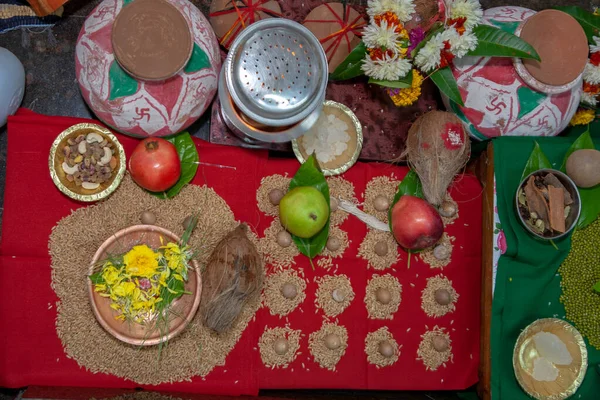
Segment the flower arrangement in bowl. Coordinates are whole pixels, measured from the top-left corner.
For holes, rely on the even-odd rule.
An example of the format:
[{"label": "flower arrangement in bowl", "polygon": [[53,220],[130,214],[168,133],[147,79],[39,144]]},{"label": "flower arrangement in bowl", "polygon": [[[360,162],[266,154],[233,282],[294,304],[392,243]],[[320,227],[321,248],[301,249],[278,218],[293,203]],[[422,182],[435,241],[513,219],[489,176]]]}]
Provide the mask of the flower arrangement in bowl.
[{"label": "flower arrangement in bowl", "polygon": [[88,289],[91,306],[98,321],[107,331],[121,341],[134,345],[147,346],[164,343],[180,333],[194,317],[200,303],[201,287],[200,270],[188,242],[193,226],[188,227],[181,240],[171,232],[163,228],[150,225],[136,225],[120,231],[105,241],[95,254],[89,270]]},{"label": "flower arrangement in bowl", "polygon": [[415,10],[415,0],[368,0],[367,12],[371,23],[362,31],[362,40],[330,76],[331,80],[345,80],[366,74],[370,83],[385,87],[389,95],[397,106],[409,106],[416,102],[421,93],[421,85],[427,79],[431,79],[444,95],[459,105],[463,103],[457,83],[450,68],[453,60],[468,56],[520,57],[539,60],[539,56],[533,47],[515,35],[495,27],[480,24],[483,14],[479,0],[448,0],[444,1],[445,17],[433,24],[415,25],[412,21]]}]

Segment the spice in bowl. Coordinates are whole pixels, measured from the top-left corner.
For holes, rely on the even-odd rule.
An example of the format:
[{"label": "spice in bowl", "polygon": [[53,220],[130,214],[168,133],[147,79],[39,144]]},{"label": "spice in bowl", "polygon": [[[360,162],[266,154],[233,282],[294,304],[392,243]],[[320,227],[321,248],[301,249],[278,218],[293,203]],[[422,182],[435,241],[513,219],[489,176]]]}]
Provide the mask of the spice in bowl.
[{"label": "spice in bowl", "polygon": [[312,128],[305,134],[292,142],[294,151],[300,162],[304,162],[310,155],[314,154],[325,175],[328,176],[341,174],[347,170],[356,162],[362,148],[362,129],[359,121],[354,113],[344,105],[333,101],[325,101],[323,110],[319,118]]},{"label": "spice in bowl", "polygon": [[106,197],[115,190],[124,174],[125,166],[125,155],[122,147],[114,135],[103,127],[93,124],[84,123],[75,125],[62,132],[55,140],[52,146],[49,159],[50,174],[54,182],[61,192],[74,199],[82,201],[96,201]]}]

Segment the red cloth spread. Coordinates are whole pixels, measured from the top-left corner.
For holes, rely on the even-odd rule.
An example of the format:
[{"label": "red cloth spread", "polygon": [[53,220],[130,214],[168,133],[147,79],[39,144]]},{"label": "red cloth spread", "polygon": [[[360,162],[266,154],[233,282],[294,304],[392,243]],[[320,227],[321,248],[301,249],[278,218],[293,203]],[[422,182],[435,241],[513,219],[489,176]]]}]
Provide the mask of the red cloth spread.
[{"label": "red cloth spread", "polygon": [[[315,313],[314,297],[317,287],[313,277],[328,275],[327,271],[318,267],[313,272],[306,257],[297,257],[295,268],[303,268],[308,279],[307,299],[285,319],[270,315],[267,308],[260,309],[227,359],[225,367],[217,367],[204,380],[198,376],[187,382],[145,387],[167,391],[238,395],[257,393],[259,388],[328,388],[394,390],[441,390],[464,389],[476,382],[479,356],[480,272],[481,254],[481,187],[474,176],[462,176],[452,185],[451,194],[459,204],[460,218],[446,229],[455,238],[452,262],[442,270],[432,269],[413,256],[410,270],[406,265],[406,253],[401,252],[402,259],[392,270],[376,271],[367,268],[367,261],[357,258],[358,248],[366,233],[366,226],[351,215],[341,226],[352,242],[343,259],[335,259],[339,273],[349,276],[355,295],[354,302],[336,319],[348,329],[349,340],[346,352],[333,372],[321,368],[313,360],[308,348],[308,336],[321,327],[323,312]],[[43,116],[21,109],[16,116],[9,118],[6,181],[0,252],[0,387],[22,387],[27,385],[132,388],[139,386],[132,382],[106,374],[91,374],[65,355],[55,329],[57,297],[51,287],[50,262],[47,243],[52,227],[74,209],[85,206],[69,199],[58,191],[48,174],[48,155],[52,142],[59,133],[73,124],[90,121],[72,118]],[[255,194],[262,177],[278,173],[292,176],[299,166],[294,159],[269,159],[266,152],[214,145],[195,139],[202,163],[228,165],[237,169],[201,165],[193,183],[209,185],[228,202],[236,218],[257,228],[260,237],[273,220],[257,210]],[[305,336],[301,340],[301,355],[286,369],[268,369],[263,366],[258,349],[258,340],[265,327],[283,326],[289,321],[291,329],[301,329]],[[367,280],[375,273],[389,273],[397,277],[402,285],[402,302],[393,320],[369,320],[363,301]],[[448,277],[459,294],[456,311],[436,319],[427,317],[420,307],[422,290],[428,278],[441,273]],[[416,360],[421,334],[436,325],[447,328],[451,337],[454,360],[436,371],[426,371],[421,361]],[[366,334],[386,325],[402,348],[399,360],[394,366],[378,369],[367,363],[364,348]],[[368,181],[374,177],[393,173],[401,179],[408,169],[387,164],[358,164],[342,176],[354,184],[357,196],[360,200]],[[119,134],[119,138],[128,156],[139,141]]]}]

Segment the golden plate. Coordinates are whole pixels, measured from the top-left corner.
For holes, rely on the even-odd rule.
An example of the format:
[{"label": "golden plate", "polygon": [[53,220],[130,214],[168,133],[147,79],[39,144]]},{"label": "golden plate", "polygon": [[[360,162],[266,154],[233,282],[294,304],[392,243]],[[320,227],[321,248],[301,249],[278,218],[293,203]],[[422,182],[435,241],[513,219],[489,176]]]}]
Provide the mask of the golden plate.
[{"label": "golden plate", "polygon": [[[51,147],[48,161],[50,174],[53,181],[57,187],[62,193],[75,200],[86,202],[94,202],[108,197],[119,185],[124,175],[126,166],[124,149],[116,137],[107,129],[99,125],[88,123],[82,123],[71,126],[64,131],[56,138]],[[62,162],[59,149],[63,148],[69,138],[74,138],[81,134],[85,134],[94,132],[99,134],[109,141],[113,143],[118,154],[117,158],[118,162],[116,170],[112,175],[110,180],[102,184],[96,189],[92,190],[84,189],[67,180],[66,175],[61,166]]]},{"label": "golden plate", "polygon": [[[516,341],[513,356],[513,366],[516,378],[520,385],[528,395],[539,400],[561,400],[566,399],[575,393],[583,381],[587,368],[587,349],[582,336],[573,326],[562,320],[554,318],[538,319],[524,329]],[[558,378],[552,382],[545,382],[533,380],[533,362],[538,356],[532,336],[541,331],[552,333],[559,337],[565,344],[573,359],[572,363],[568,366],[554,365],[559,371]]]},{"label": "golden plate", "polygon": [[[362,127],[360,122],[354,113],[346,106],[340,103],[329,100],[325,100],[323,112],[327,112],[334,115],[347,123],[350,127],[354,126],[354,132],[350,131],[351,138],[348,143],[348,147],[345,152],[338,156],[332,161],[323,164],[319,163],[325,176],[339,175],[347,171],[350,167],[356,163],[362,149],[363,141]],[[295,154],[300,163],[304,163],[308,156],[301,143],[300,138],[292,140],[292,147]]]}]

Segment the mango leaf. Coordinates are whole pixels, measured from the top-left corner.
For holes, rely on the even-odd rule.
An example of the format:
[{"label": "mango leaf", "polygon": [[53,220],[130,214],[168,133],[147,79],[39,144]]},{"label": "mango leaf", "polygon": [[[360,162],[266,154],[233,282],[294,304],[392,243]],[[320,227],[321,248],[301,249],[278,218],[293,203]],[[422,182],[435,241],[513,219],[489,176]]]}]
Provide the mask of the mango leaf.
[{"label": "mango leaf", "polygon": [[89,274],[89,278],[94,285],[100,284],[104,283],[104,279],[102,275],[102,271],[100,271],[94,274],[90,275]]},{"label": "mango leaf", "polygon": [[595,292],[600,293],[600,281],[598,281],[593,287],[594,291],[597,291]]},{"label": "mango leaf", "polygon": [[561,166],[560,171],[566,173],[566,163],[570,155],[575,151],[585,149],[595,149],[594,144],[590,135],[589,127],[588,125],[588,129],[579,136],[573,143],[566,153]]},{"label": "mango leaf", "polygon": [[179,180],[170,188],[165,192],[160,193],[150,192],[149,193],[163,199],[171,198],[178,194],[184,186],[188,184],[195,177],[198,167],[199,158],[195,143],[188,132],[183,132],[175,136],[165,139],[174,144],[177,150],[181,164],[181,174]]},{"label": "mango leaf", "polygon": [[330,80],[347,80],[364,74],[361,68],[362,62],[367,53],[367,49],[364,43],[361,41],[350,53],[346,58],[335,70],[329,77]]},{"label": "mango leaf", "polygon": [[473,29],[473,33],[478,37],[478,43],[477,48],[467,53],[467,56],[485,56],[530,58],[540,61],[540,58],[536,50],[529,44],[515,35],[492,26],[484,25],[479,25]]},{"label": "mango leaf", "polygon": [[167,287],[163,287],[161,291],[159,297],[163,299],[160,303],[159,308],[167,307],[176,299],[182,296],[185,292],[184,287],[184,282],[176,279],[172,274],[167,281]]},{"label": "mango leaf", "polygon": [[527,176],[533,172],[541,169],[548,168],[552,168],[552,165],[547,158],[541,149],[536,140],[535,143],[534,148],[528,160],[524,169],[521,177],[521,181]]},{"label": "mango leaf", "polygon": [[414,58],[422,48],[432,37],[438,33],[439,33],[444,30],[444,24],[440,22],[436,22],[430,29],[428,34],[426,36],[411,52],[411,58],[415,59]]},{"label": "mango leaf", "polygon": [[600,16],[597,16],[590,12],[580,7],[576,6],[560,6],[554,8],[570,15],[577,20],[583,29],[587,37],[589,43],[594,43],[593,36],[600,36]]},{"label": "mango leaf", "polygon": [[580,188],[578,189],[580,197],[581,206],[580,216],[575,229],[582,229],[598,219],[600,212],[600,185],[595,187],[586,189]]},{"label": "mango leaf", "polygon": [[[289,186],[289,190],[303,186],[312,186],[321,192],[326,200],[328,207],[330,207],[330,197],[328,184],[313,153],[303,164],[302,164],[292,179]],[[298,237],[292,234],[292,238],[300,252],[310,258],[311,260],[325,248],[329,234],[330,220],[329,215],[326,224],[321,231],[314,236],[307,239]]]},{"label": "mango leaf", "polygon": [[451,100],[461,106],[465,106],[464,105],[457,83],[451,70],[448,66],[434,71],[430,76],[432,80],[443,94],[447,96]]},{"label": "mango leaf", "polygon": [[388,222],[390,226],[390,230],[392,230],[391,221],[391,211],[393,207],[399,200],[403,195],[408,195],[423,198],[424,196],[423,194],[421,181],[415,171],[411,169],[406,175],[399,185],[396,193],[388,210]]},{"label": "mango leaf", "polygon": [[368,83],[372,84],[376,84],[382,86],[392,88],[399,88],[399,89],[412,87],[413,75],[412,69],[406,76],[396,81],[378,80],[373,78],[369,78]]}]

